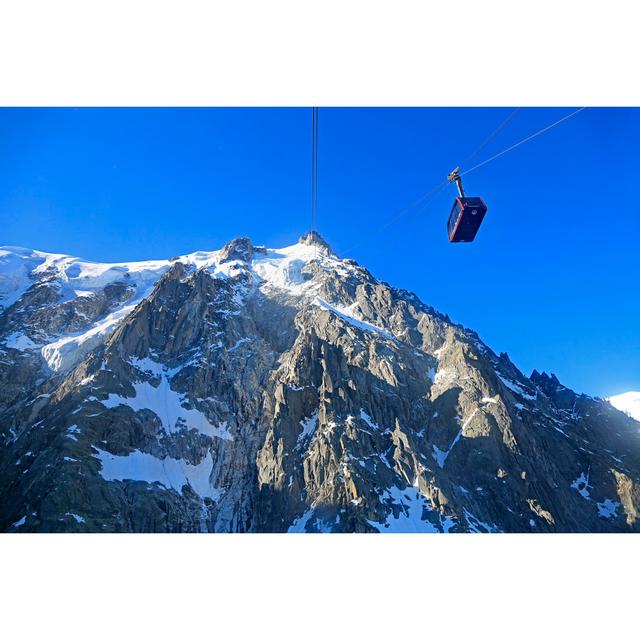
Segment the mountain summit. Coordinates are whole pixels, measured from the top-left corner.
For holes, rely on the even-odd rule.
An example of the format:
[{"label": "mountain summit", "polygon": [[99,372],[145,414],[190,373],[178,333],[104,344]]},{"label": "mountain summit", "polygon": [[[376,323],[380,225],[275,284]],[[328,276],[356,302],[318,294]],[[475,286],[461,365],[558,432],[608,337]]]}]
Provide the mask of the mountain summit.
[{"label": "mountain summit", "polygon": [[317,231],[311,230],[301,236],[298,243],[313,246],[315,246],[324,250],[328,253],[331,253],[331,249],[329,244],[325,241]]},{"label": "mountain summit", "polygon": [[409,292],[382,283],[354,261],[339,259],[316,232],[308,232],[295,245],[275,250],[254,245],[248,238],[237,238],[218,251],[197,252],[168,260],[103,264],[69,256],[8,247],[0,250],[0,523],[2,531],[185,532],[480,532],[640,531],[640,437],[636,422],[602,400],[572,392],[550,374],[523,375],[505,354],[496,355],[474,332],[457,325]]}]

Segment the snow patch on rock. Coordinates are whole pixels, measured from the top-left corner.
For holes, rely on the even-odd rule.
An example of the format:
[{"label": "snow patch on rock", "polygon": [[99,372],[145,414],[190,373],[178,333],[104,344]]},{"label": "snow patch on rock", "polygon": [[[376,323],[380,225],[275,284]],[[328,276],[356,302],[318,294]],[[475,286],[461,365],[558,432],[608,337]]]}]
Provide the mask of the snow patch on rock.
[{"label": "snow patch on rock", "polygon": [[497,374],[498,377],[504,385],[506,387],[514,393],[527,399],[534,400],[536,399],[536,396],[529,393],[529,390],[520,383],[509,379],[498,373]]},{"label": "snow patch on rock", "polygon": [[611,519],[617,517],[617,511],[620,503],[607,498],[604,501],[597,503],[598,515],[599,517],[607,519]]},{"label": "snow patch on rock", "polygon": [[298,436],[297,442],[297,446],[301,446],[308,442],[309,442],[316,430],[318,422],[318,412],[316,412],[308,418],[301,420],[300,423],[302,427],[302,431]]},{"label": "snow patch on rock", "polygon": [[331,312],[358,329],[362,331],[378,333],[389,339],[394,339],[393,335],[384,329],[358,318],[355,314],[354,308],[357,307],[357,303],[348,307],[339,307],[330,304],[321,298],[315,297],[314,304],[322,308]]},{"label": "snow patch on rock", "polygon": [[212,486],[209,479],[213,468],[213,460],[210,452],[198,465],[192,465],[184,461],[168,457],[161,459],[149,454],[137,450],[125,456],[116,456],[103,450],[97,449],[97,457],[102,464],[101,475],[106,481],[120,481],[127,480],[142,481],[150,483],[158,482],[168,489],[174,489],[180,493],[185,485],[189,485],[200,498],[208,497],[215,501],[219,500],[222,491]]},{"label": "snow patch on rock", "polygon": [[[397,506],[397,516],[392,507],[384,522],[378,522],[368,519],[368,523],[378,531],[386,533],[439,533],[440,531],[435,525],[423,518],[424,511],[431,511],[431,506],[425,497],[421,495],[419,491],[413,487],[400,488],[393,486],[384,491],[382,502],[389,507]],[[447,523],[446,530],[450,529],[452,523]]]},{"label": "snow patch on rock", "polygon": [[226,421],[217,426],[210,423],[204,414],[196,409],[189,409],[182,405],[186,402],[186,396],[171,389],[168,377],[162,376],[158,385],[154,386],[147,381],[134,383],[135,394],[132,398],[111,393],[105,400],[100,401],[106,408],[113,408],[124,405],[129,407],[136,411],[147,409],[156,414],[161,421],[164,429],[169,433],[174,432],[183,426],[189,429],[194,429],[206,435],[229,440],[233,439],[228,430]]},{"label": "snow patch on rock", "polygon": [[589,482],[589,472],[582,472],[579,477],[572,482],[570,486],[578,491],[581,496],[586,499],[590,499],[590,495],[589,490],[590,487]]},{"label": "snow patch on rock", "polygon": [[37,349],[38,345],[32,341],[29,337],[20,332],[12,332],[5,340],[5,344],[7,348],[23,351],[27,351]]}]

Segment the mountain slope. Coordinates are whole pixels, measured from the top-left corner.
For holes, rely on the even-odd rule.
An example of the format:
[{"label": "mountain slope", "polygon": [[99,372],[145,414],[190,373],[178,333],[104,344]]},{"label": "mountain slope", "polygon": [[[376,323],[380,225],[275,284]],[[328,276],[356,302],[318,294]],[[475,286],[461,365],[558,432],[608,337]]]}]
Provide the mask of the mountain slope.
[{"label": "mountain slope", "polygon": [[1,529],[7,531],[425,531],[637,531],[640,502],[640,437],[632,420],[602,400],[576,394],[545,373],[524,377],[505,354],[497,355],[473,332],[453,323],[410,293],[380,282],[356,262],[338,259],[318,235],[310,232],[292,247],[271,251],[240,237],[216,252],[199,252],[167,261],[106,265],[24,250],[4,249],[0,254],[0,349]]}]

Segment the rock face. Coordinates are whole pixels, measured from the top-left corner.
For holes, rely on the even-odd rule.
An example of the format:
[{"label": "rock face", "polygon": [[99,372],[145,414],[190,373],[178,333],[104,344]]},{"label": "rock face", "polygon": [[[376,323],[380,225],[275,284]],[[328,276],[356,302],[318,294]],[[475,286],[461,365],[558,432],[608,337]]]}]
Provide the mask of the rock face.
[{"label": "rock face", "polygon": [[340,260],[316,232],[310,232],[292,247],[273,250],[254,246],[248,238],[235,239],[218,252],[200,252],[166,261],[107,265],[9,247],[0,251],[0,530],[11,532],[295,532],[623,532],[640,530],[640,435],[637,423],[602,400],[574,393],[551,375],[535,372],[527,379],[504,354],[496,355],[474,332],[455,324],[410,293],[382,283],[352,260]]}]

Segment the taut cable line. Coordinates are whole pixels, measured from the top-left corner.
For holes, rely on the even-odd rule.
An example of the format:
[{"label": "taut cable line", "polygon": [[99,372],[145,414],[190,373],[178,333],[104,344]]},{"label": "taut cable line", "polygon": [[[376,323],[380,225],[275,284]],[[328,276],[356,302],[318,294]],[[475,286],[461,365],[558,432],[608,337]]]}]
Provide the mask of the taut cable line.
[{"label": "taut cable line", "polygon": [[313,106],[312,111],[312,168],[311,203],[311,212],[312,222],[311,226],[313,231],[317,231],[317,181],[318,159],[318,108]]},{"label": "taut cable line", "polygon": [[538,136],[544,133],[586,109],[586,107],[581,107],[560,119],[532,134],[523,139],[498,153],[466,170],[463,171],[458,175],[463,176],[491,162],[501,156],[532,140]]},{"label": "taut cable line", "polygon": [[[392,225],[420,204],[420,210],[424,212],[444,188],[449,184],[448,179],[428,191],[399,211],[382,225],[366,234],[368,237],[346,249],[344,253],[348,253],[354,249],[369,243],[369,239]],[[471,167],[460,172],[459,176],[465,175],[493,161],[564,122],[586,109],[586,107],[581,107],[541,129],[483,161]],[[467,158],[467,162],[472,158],[512,120],[521,108],[516,108]]]}]

